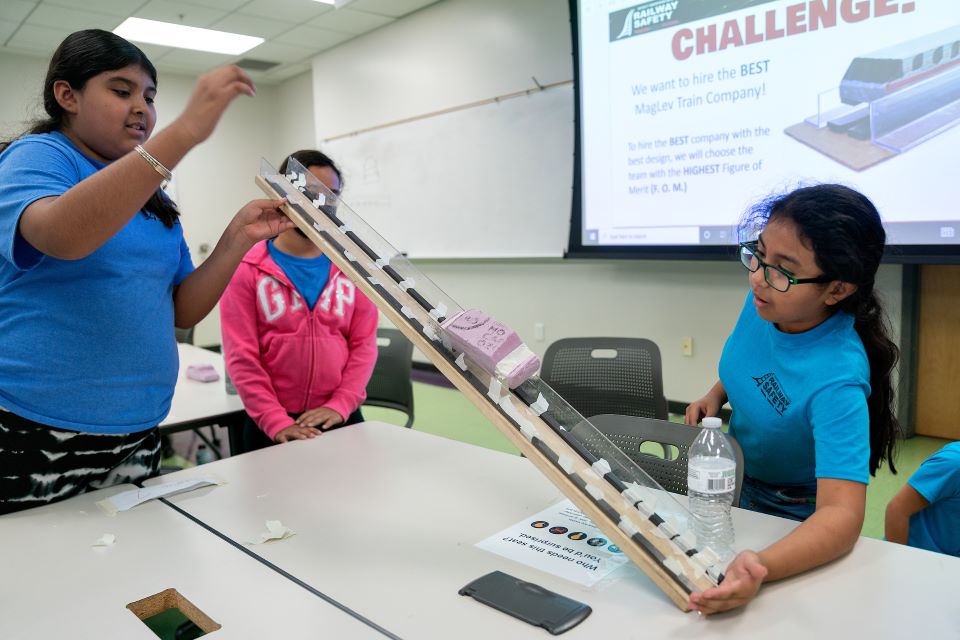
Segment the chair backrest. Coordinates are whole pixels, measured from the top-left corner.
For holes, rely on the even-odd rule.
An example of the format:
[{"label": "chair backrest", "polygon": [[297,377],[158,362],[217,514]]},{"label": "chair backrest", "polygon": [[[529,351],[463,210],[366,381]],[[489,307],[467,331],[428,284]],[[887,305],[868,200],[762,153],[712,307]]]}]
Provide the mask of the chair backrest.
[{"label": "chair backrest", "polygon": [[659,349],[652,341],[640,338],[567,338],[556,341],[547,348],[541,370],[541,378],[556,391],[575,409],[585,417],[603,414],[633,415],[666,420],[668,416],[667,404],[663,391],[662,367]]},{"label": "chair backrest", "polygon": [[374,370],[366,389],[367,397],[363,404],[388,408],[404,412],[407,416],[406,427],[412,427],[414,416],[414,401],[411,374],[413,345],[399,330],[390,328],[377,328],[378,356]]},{"label": "chair backrest", "polygon": [[[604,414],[591,417],[588,421],[666,490],[683,495],[687,495],[687,476],[688,450],[700,432],[702,428],[682,424],[634,416]],[[744,468],[743,452],[733,436],[726,434],[734,450],[737,466],[734,505],[739,504]]]}]

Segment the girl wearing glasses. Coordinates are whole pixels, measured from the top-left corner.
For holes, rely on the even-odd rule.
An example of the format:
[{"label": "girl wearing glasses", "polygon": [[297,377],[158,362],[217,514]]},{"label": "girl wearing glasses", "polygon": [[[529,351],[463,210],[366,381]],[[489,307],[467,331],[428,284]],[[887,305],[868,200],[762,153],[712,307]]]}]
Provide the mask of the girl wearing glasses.
[{"label": "girl wearing glasses", "polygon": [[762,202],[747,213],[740,232],[758,239],[740,245],[740,259],[749,272],[750,293],[739,319],[724,348],[719,365],[720,379],[705,396],[688,406],[685,422],[696,425],[704,416],[714,416],[727,400],[733,409],[730,430],[744,451],[745,467],[740,507],[803,521],[793,532],[760,552],[744,551],[733,560],[720,587],[691,595],[691,606],[708,614],[744,605],[755,596],[762,582],[787,577],[831,561],[852,549],[863,526],[867,482],[885,460],[893,468],[893,451],[899,427],[892,409],[891,371],[898,358],[898,349],[888,336],[884,312],[873,288],[886,238],[877,209],[864,195],[841,185],[826,184],[803,188]]}]

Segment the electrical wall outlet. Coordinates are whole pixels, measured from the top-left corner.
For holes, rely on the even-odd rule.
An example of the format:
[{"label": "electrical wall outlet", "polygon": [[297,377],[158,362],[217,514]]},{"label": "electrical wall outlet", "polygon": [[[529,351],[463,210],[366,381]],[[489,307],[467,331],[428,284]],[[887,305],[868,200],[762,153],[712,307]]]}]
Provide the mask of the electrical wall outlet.
[{"label": "electrical wall outlet", "polygon": [[534,326],[534,337],[536,341],[541,342],[545,340],[545,330],[544,323],[540,322],[536,322]]},{"label": "electrical wall outlet", "polygon": [[686,336],[681,339],[681,344],[682,352],[683,356],[688,356],[688,357],[693,355],[693,338],[689,336]]}]

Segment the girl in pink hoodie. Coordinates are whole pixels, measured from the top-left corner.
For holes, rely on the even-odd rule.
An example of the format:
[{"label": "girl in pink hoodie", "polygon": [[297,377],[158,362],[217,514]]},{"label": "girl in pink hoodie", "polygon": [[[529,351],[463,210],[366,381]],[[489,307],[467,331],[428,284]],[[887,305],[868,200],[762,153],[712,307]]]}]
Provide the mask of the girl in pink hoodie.
[{"label": "girl in pink hoodie", "polygon": [[[379,314],[374,304],[296,227],[254,246],[243,259],[221,299],[220,308],[223,347],[227,371],[239,393],[249,417],[244,428],[243,443],[247,451],[290,440],[312,438],[327,430],[363,421],[359,409],[377,357],[376,332]],[[336,194],[341,190],[341,174],[331,159],[319,151],[303,150],[291,155]],[[279,171],[286,173],[286,160]]]}]

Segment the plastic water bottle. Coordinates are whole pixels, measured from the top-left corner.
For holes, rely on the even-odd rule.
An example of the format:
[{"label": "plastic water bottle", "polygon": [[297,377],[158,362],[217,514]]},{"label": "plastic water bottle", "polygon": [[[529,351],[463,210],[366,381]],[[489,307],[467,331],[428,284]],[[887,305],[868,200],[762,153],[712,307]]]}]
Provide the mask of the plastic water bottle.
[{"label": "plastic water bottle", "polygon": [[709,547],[723,559],[732,554],[731,544],[735,541],[731,513],[736,481],[736,458],[730,442],[720,428],[723,421],[715,417],[707,417],[702,420],[703,429],[691,446],[688,453],[688,486],[689,508],[694,517],[694,530],[699,548]]},{"label": "plastic water bottle", "polygon": [[199,465],[208,463],[213,461],[214,456],[211,450],[209,450],[205,444],[199,444],[196,453],[196,463]]}]

